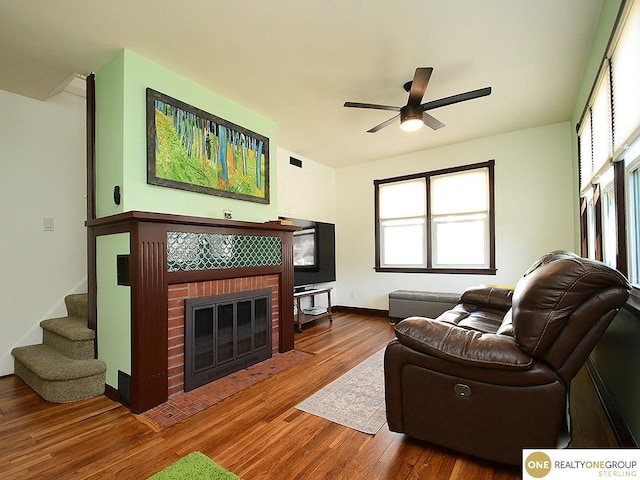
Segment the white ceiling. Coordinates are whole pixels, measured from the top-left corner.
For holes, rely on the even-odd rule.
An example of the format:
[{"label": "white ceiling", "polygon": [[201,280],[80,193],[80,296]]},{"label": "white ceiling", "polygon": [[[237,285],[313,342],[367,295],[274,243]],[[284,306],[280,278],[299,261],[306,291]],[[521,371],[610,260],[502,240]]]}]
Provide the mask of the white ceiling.
[{"label": "white ceiling", "polygon": [[[121,48],[127,48],[167,68],[274,120],[278,127],[277,145],[330,166],[339,167],[490,135],[569,120],[604,0],[107,0],[0,0],[0,89],[45,100],[72,73],[87,74],[100,68]],[[425,128],[410,134],[399,129],[399,122],[371,135],[365,131],[392,116],[393,112],[343,108],[343,102],[348,101],[404,106],[408,97],[401,85],[411,79],[417,66],[435,67],[423,101],[431,100],[487,86],[494,88],[491,96],[429,111],[448,126],[437,131]]]}]

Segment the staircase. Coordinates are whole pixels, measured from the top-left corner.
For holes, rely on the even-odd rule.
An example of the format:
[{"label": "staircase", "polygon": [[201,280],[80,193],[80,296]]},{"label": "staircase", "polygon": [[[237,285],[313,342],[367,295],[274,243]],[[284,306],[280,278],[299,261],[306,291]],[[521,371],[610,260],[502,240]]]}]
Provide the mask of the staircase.
[{"label": "staircase", "polygon": [[64,298],[68,314],[67,317],[43,320],[40,325],[43,330],[43,344],[13,348],[11,353],[14,357],[14,370],[16,375],[47,401],[55,403],[66,403],[86,399],[104,393],[105,383],[106,363],[95,359],[94,347],[95,331],[87,328],[88,309],[87,304],[87,294],[72,294]]}]

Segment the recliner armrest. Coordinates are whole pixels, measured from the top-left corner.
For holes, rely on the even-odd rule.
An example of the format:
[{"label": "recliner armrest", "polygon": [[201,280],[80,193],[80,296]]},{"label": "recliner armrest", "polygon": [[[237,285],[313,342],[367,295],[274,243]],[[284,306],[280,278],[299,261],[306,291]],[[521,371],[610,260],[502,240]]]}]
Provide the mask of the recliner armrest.
[{"label": "recliner armrest", "polygon": [[480,307],[493,309],[506,312],[512,307],[512,300],[513,290],[511,289],[496,287],[492,287],[483,285],[470,287],[465,290],[461,296],[459,303],[470,304]]},{"label": "recliner armrest", "polygon": [[527,370],[533,365],[533,358],[520,350],[517,346],[513,337],[506,335],[488,334],[462,328],[436,320],[419,317],[410,317],[397,324],[395,328],[396,336],[403,345],[423,353],[461,364],[478,367],[508,370]]}]

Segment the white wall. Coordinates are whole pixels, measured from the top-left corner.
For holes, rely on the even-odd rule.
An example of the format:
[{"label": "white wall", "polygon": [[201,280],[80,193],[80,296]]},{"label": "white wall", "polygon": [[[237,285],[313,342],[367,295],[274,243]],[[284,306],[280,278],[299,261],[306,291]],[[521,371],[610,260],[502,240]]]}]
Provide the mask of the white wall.
[{"label": "white wall", "polygon": [[[513,285],[535,259],[547,252],[557,249],[574,249],[573,177],[570,123],[564,123],[529,129],[338,169],[336,173],[337,237],[337,304],[378,309],[388,309],[388,293],[398,289],[428,290],[460,293],[468,286],[485,283]],[[374,269],[374,199],[373,180],[490,160],[495,158],[496,240],[496,275],[464,275],[376,273]]]},{"label": "white wall", "polygon": [[[559,248],[571,249],[574,244],[570,123],[561,123],[477,140],[335,170],[283,148],[277,148],[278,215],[336,223],[337,249],[337,283],[333,298],[335,304],[384,309],[388,308],[387,293],[400,288],[461,292],[466,286],[482,283],[512,284],[535,258],[547,251]],[[13,361],[9,351],[15,346],[41,342],[40,320],[64,314],[63,297],[69,292],[86,291],[85,184],[85,99],[63,92],[43,103],[0,90],[0,163],[4,180],[0,195],[0,212],[3,224],[0,252],[0,289],[1,295],[0,376],[13,372]],[[496,159],[497,276],[374,273],[373,180],[403,174]],[[43,232],[42,221],[46,217],[55,218],[55,232]],[[290,155],[303,161],[302,169],[289,164]]]},{"label": "white wall", "polygon": [[[0,217],[2,221],[2,232],[0,244],[0,323],[2,330],[0,337],[0,376],[13,373],[13,358],[10,354],[12,347],[41,342],[42,334],[38,324],[43,319],[67,314],[62,300],[67,293],[86,291],[86,237],[84,223],[86,216],[86,191],[85,99],[63,91],[47,101],[39,101],[0,90],[0,167],[2,182],[0,193]],[[54,218],[54,232],[43,231],[43,218]]]},{"label": "white wall", "polygon": [[[336,174],[336,170],[290,151],[279,147],[277,151],[278,165],[277,171],[278,179],[278,216],[331,223],[336,223]],[[335,300],[339,286],[334,282],[322,285],[333,287],[332,303],[336,304]],[[316,306],[326,306],[326,297],[322,295],[317,297]],[[290,164],[290,156],[302,161],[302,168]],[[310,298],[303,298],[301,306],[304,308],[310,304]],[[336,224],[336,238],[340,227]]]},{"label": "white wall", "polygon": [[[335,189],[336,183],[336,170],[287,150],[279,147],[277,151],[278,163],[277,175],[278,181],[278,215],[280,216],[332,223],[335,223],[336,209]],[[290,164],[290,156],[302,161],[302,168]]]}]

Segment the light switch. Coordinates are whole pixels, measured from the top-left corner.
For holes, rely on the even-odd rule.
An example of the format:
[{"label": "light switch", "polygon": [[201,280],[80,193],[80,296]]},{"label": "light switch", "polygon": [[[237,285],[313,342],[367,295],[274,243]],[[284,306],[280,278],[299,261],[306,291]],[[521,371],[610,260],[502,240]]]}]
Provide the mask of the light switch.
[{"label": "light switch", "polygon": [[46,231],[54,231],[54,219],[52,218],[43,218],[43,230]]}]

